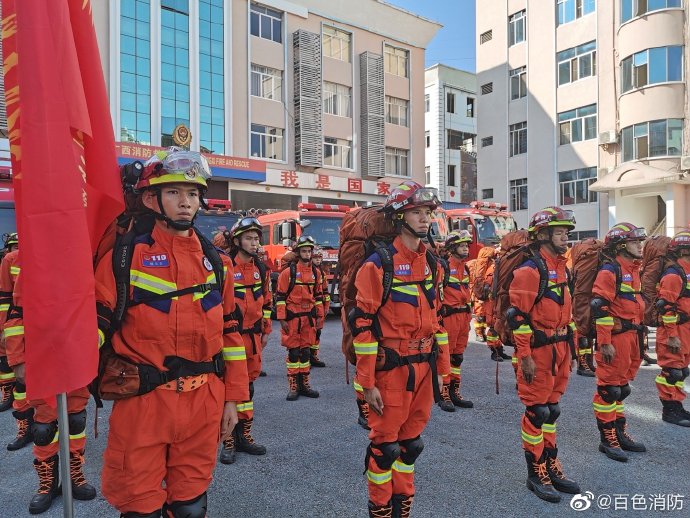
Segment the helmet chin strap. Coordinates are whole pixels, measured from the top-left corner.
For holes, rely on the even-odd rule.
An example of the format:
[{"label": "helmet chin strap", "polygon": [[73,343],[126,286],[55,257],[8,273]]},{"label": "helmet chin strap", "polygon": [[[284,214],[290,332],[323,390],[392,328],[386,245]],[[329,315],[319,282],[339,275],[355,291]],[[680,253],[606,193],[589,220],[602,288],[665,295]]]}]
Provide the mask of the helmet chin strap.
[{"label": "helmet chin strap", "polygon": [[190,230],[193,226],[197,214],[195,213],[191,220],[173,220],[166,215],[163,207],[162,198],[162,193],[161,189],[156,189],[156,194],[160,212],[157,212],[149,208],[149,210],[157,220],[164,221],[168,227],[176,230],[183,231]]},{"label": "helmet chin strap", "polygon": [[431,243],[430,229],[426,231],[422,232],[418,232],[413,229],[403,218],[401,221],[403,227],[404,227],[411,233],[416,237],[422,239],[428,236]]}]

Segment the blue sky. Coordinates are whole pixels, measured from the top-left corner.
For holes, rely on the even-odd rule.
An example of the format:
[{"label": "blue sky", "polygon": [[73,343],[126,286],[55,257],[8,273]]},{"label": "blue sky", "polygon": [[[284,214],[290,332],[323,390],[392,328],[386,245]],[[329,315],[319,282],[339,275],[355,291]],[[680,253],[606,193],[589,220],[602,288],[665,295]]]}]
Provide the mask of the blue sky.
[{"label": "blue sky", "polygon": [[439,30],[427,49],[426,54],[426,67],[438,62],[472,72],[476,70],[475,53],[475,0],[383,0],[387,2],[443,24],[443,28]]}]

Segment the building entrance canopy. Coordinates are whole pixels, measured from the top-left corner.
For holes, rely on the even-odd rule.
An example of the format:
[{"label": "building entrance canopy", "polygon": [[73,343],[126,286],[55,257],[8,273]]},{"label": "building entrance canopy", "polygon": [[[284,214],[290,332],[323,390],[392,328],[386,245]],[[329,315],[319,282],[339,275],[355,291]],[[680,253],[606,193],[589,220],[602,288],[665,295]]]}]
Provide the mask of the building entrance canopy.
[{"label": "building entrance canopy", "polygon": [[618,166],[612,171],[589,186],[589,190],[600,192],[612,191],[619,189],[657,185],[661,183],[681,183],[684,178],[679,172],[676,167],[666,170],[664,170],[638,162],[627,162]]}]

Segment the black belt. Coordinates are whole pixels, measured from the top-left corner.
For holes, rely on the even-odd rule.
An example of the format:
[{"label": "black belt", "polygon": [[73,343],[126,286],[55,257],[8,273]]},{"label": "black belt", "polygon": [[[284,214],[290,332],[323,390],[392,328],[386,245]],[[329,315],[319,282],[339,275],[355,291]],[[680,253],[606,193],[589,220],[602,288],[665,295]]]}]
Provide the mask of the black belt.
[{"label": "black belt", "polygon": [[257,350],[256,335],[262,333],[262,319],[258,319],[252,327],[243,329],[240,332],[241,335],[250,335],[252,343],[252,348],[254,356],[257,354]]},{"label": "black belt", "polygon": [[634,324],[631,320],[619,319],[621,323],[621,330],[612,332],[613,335],[616,335],[631,331],[635,331],[638,336],[638,344],[641,358],[643,357],[645,345],[644,344],[644,338],[646,331],[646,326],[639,324]]},{"label": "black belt", "polygon": [[139,395],[143,395],[155,389],[159,386],[182,377],[213,373],[222,378],[225,371],[225,364],[222,352],[213,356],[211,360],[207,362],[195,362],[176,356],[166,356],[164,360],[163,365],[169,370],[165,371],[159,371],[156,367],[146,364],[136,364],[139,373],[140,383]]},{"label": "black belt", "polygon": [[[537,348],[562,342],[567,342],[571,352],[571,356],[573,359],[577,358],[574,341],[573,332],[569,326],[566,335],[560,335],[556,334],[550,337],[547,336],[546,333],[540,330],[533,329],[533,333],[534,339],[531,345],[531,348]],[[552,348],[552,375],[556,376],[555,367],[557,358],[556,355],[556,348]]]},{"label": "black belt", "polygon": [[470,313],[471,309],[470,309],[469,305],[462,306],[458,307],[449,306],[444,304],[441,309],[441,316],[443,317],[450,316],[454,314],[463,313]]}]

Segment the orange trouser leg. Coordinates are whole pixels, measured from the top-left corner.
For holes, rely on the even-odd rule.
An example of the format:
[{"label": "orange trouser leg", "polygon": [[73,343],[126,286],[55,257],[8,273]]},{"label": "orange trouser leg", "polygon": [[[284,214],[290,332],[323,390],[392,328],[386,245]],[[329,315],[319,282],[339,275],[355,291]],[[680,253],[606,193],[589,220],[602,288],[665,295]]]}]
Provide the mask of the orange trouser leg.
[{"label": "orange trouser leg", "polygon": [[215,464],[225,392],[224,383],[214,375],[210,375],[208,383],[192,391],[179,393],[159,388],[147,394],[113,402],[108,443],[103,458],[102,491],[109,503],[122,513],[131,512],[150,513],[161,508],[164,503],[190,500],[204,493],[210,484]]},{"label": "orange trouser leg", "polygon": [[320,348],[320,338],[322,333],[323,325],[322,327],[315,330],[315,335],[314,333],[315,338],[313,343],[309,346],[313,351],[318,352]]},{"label": "orange trouser leg", "polygon": [[19,412],[23,412],[31,408],[26,396],[26,387],[24,384],[17,382],[15,385],[13,392],[14,399],[12,407],[14,411]]},{"label": "orange trouser leg", "polygon": [[[604,362],[599,349],[595,355],[597,366],[595,373],[598,387],[612,386],[619,387],[627,385],[634,377],[641,363],[638,336],[635,332],[626,332],[612,336],[612,344],[616,351],[613,361],[609,364]],[[595,417],[599,422],[608,423],[615,421],[617,416],[623,417],[623,405],[621,400],[607,402],[597,389],[593,398],[593,406]]]},{"label": "orange trouser leg", "polygon": [[371,455],[367,469],[369,499],[376,505],[386,505],[393,494],[414,495],[414,461],[419,452],[414,453],[413,442],[418,439],[429,419],[433,402],[433,393],[429,363],[414,364],[415,380],[415,391],[406,391],[409,370],[405,367],[376,373],[376,385],[379,389],[384,403],[384,409],[382,417],[372,411],[369,418],[371,447],[374,452],[378,452],[380,446],[386,443],[398,443],[402,452],[401,458],[395,459],[389,468],[380,466]]},{"label": "orange trouser leg", "polygon": [[451,357],[451,371],[449,381],[455,381],[460,382],[461,378],[461,362],[457,356],[463,354],[468,344],[471,315],[468,313],[457,313],[444,318],[444,325],[449,337],[449,349]]},{"label": "orange trouser leg", "polygon": [[[57,430],[57,408],[51,407],[43,400],[31,400],[29,403],[34,410],[34,423],[48,424],[55,422],[55,434],[50,444],[44,446],[34,445],[33,451],[35,458],[41,461],[45,460],[57,454],[59,450],[59,438]],[[67,394],[67,410],[68,414],[75,414],[85,410],[89,397],[89,392],[87,388],[81,388]],[[81,453],[85,450],[86,436],[85,429],[78,431],[70,430],[69,443],[69,448],[71,453]]]},{"label": "orange trouser leg", "polygon": [[678,381],[675,377],[671,376],[670,369],[683,369],[688,367],[690,363],[690,323],[686,323],[677,327],[679,338],[681,342],[681,348],[679,352],[675,354],[671,353],[667,346],[668,338],[668,333],[663,326],[657,329],[657,339],[656,348],[658,364],[661,368],[661,372],[657,375],[655,380],[660,399],[667,401],[684,401],[686,397],[683,380]]},{"label": "orange trouser leg", "polygon": [[558,404],[566,389],[572,367],[570,347],[565,341],[555,344],[532,349],[531,355],[536,365],[536,375],[531,384],[526,383],[521,369],[517,369],[518,389],[518,395],[522,403],[527,407],[521,422],[521,431],[523,448],[533,454],[536,458],[540,457],[545,446],[551,448],[556,447],[556,431],[555,420],[547,418],[538,425],[540,420],[535,417],[535,411],[529,407]]},{"label": "orange trouser leg", "polygon": [[[257,379],[261,370],[262,359],[261,348],[261,334],[242,334],[247,360],[247,367],[249,378],[249,382],[252,383]],[[254,410],[254,405],[252,400],[242,402],[237,404],[238,418],[248,420],[253,418]]]}]

